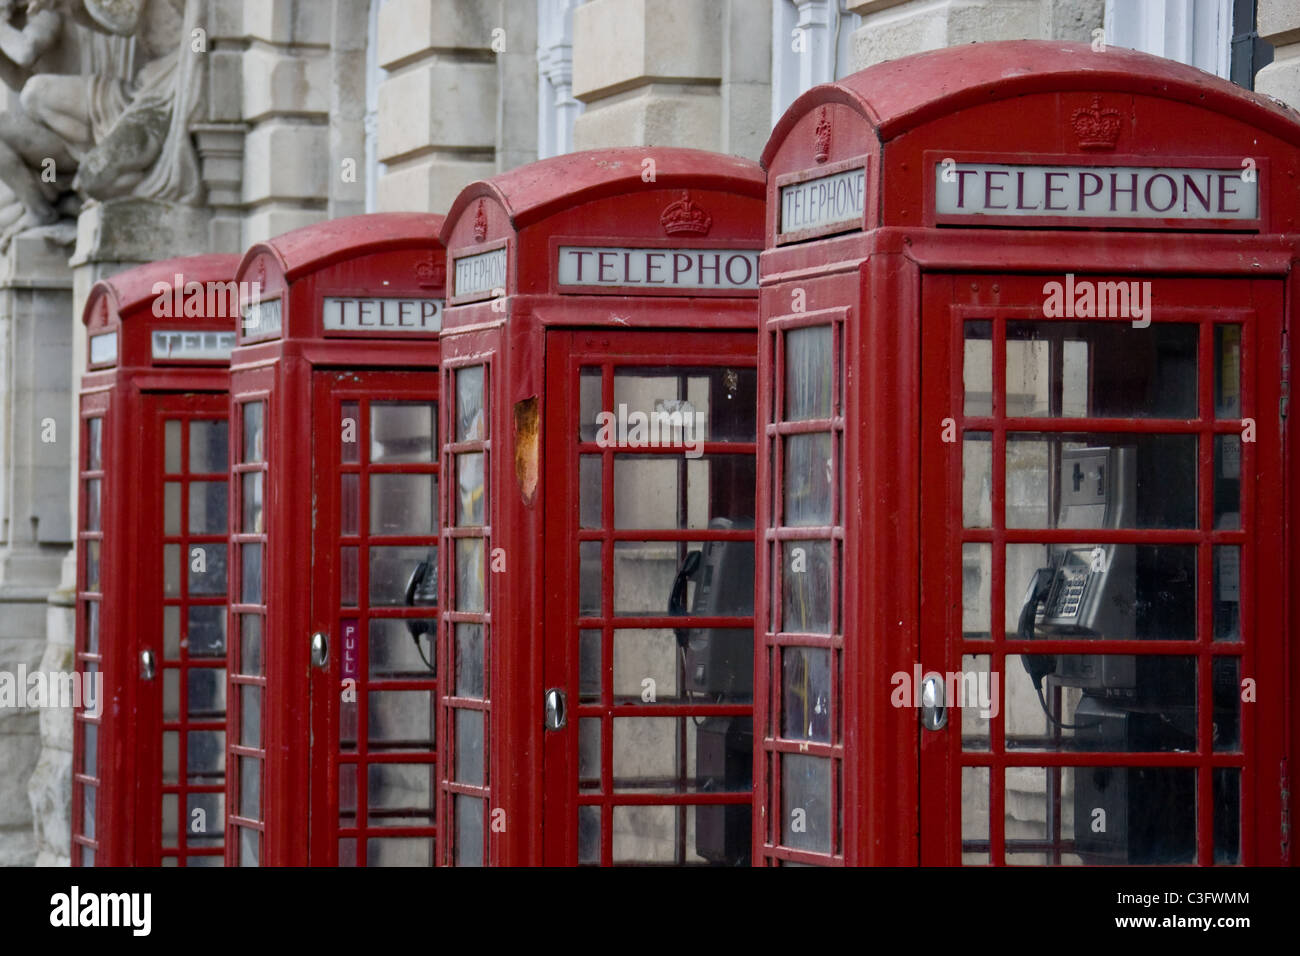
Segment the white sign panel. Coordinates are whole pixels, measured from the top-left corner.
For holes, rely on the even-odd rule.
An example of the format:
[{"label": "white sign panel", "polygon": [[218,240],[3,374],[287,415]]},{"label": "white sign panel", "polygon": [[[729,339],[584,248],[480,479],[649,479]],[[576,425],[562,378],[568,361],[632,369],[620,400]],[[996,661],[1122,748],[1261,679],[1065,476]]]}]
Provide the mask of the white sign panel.
[{"label": "white sign panel", "polygon": [[116,364],[118,357],[118,333],[115,331],[90,337],[89,347],[90,353],[90,364],[95,365]]},{"label": "white sign panel", "polygon": [[459,297],[503,290],[506,282],[507,260],[507,248],[503,248],[456,259],[454,263],[454,294]]},{"label": "white sign panel", "polygon": [[706,290],[757,290],[759,250],[561,246],[558,253],[557,284],[563,286],[614,287],[643,286],[651,288]]},{"label": "white sign panel", "polygon": [[808,230],[833,231],[836,226],[861,227],[864,214],[865,169],[858,168],[783,186],[780,191],[781,219],[778,232],[782,234]]},{"label": "white sign panel", "polygon": [[935,164],[935,211],[939,217],[1056,217],[1110,219],[1253,220],[1259,217],[1257,169],[1211,169],[1203,168],[1012,165],[989,163],[954,163],[950,160]]},{"label": "white sign panel", "polygon": [[444,300],[428,298],[340,298],[324,298],[323,309],[323,326],[326,331],[352,331],[418,333],[438,331],[441,327]]},{"label": "white sign panel", "polygon": [[231,331],[159,330],[152,332],[151,345],[152,357],[156,360],[228,360],[236,343],[236,333]]},{"label": "white sign panel", "polygon": [[243,338],[247,341],[254,341],[279,337],[282,331],[282,311],[281,300],[278,298],[261,302],[252,303],[245,307],[243,321]]}]

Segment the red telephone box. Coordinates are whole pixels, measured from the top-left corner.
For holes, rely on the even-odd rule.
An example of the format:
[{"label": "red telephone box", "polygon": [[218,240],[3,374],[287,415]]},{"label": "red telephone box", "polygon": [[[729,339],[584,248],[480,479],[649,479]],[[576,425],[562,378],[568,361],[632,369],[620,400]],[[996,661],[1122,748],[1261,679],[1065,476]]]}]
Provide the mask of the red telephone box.
[{"label": "red telephone box", "polygon": [[799,97],[777,126],[762,159],[770,177],[759,371],[764,440],[759,456],[760,537],[758,617],[765,630],[757,686],[756,851],[763,864],[1055,864],[1288,863],[1287,734],[1297,720],[1284,647],[1296,637],[1285,599],[1295,584],[1282,496],[1296,462],[1284,459],[1288,324],[1295,307],[1298,124],[1294,113],[1193,68],[1118,48],[1026,41],[967,45],[882,64]]},{"label": "red telephone box", "polygon": [[245,253],[237,274],[247,298],[232,366],[230,705],[227,862],[232,865],[433,865],[436,678],[433,668],[437,553],[437,335],[442,320],[445,259],[437,238],[442,217],[424,214],[375,214],[329,221],[256,244]]},{"label": "red telephone box", "polygon": [[81,682],[103,679],[100,701],[75,709],[72,835],[74,865],[221,866],[225,792],[227,427],[228,367],[239,304],[233,277],[238,257],[214,255],[169,260],[134,268],[94,284],[83,313],[90,346],[81,389],[76,661]]},{"label": "red telephone box", "polygon": [[762,177],[756,163],[692,150],[648,148],[588,151],[531,164],[461,191],[442,234],[451,261],[450,306],[444,331],[442,621],[438,669],[445,675],[439,716],[441,864],[748,863],[750,802],[757,257],[761,245]]}]

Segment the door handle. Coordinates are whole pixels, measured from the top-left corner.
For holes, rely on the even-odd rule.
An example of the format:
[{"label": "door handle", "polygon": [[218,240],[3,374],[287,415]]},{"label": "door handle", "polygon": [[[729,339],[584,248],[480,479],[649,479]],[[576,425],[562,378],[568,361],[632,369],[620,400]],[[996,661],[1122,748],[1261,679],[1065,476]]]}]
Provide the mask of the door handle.
[{"label": "door handle", "polygon": [[317,631],[311,635],[311,662],[314,667],[321,668],[325,666],[328,660],[328,635],[322,631]]},{"label": "door handle", "polygon": [[920,718],[922,725],[925,729],[933,731],[941,730],[947,723],[947,710],[945,698],[945,689],[943,679],[938,675],[933,673],[922,678]]},{"label": "door handle", "polygon": [[552,688],[546,691],[544,699],[545,713],[545,729],[552,731],[557,731],[564,728],[567,723],[567,710],[565,693],[560,688]]},{"label": "door handle", "polygon": [[140,652],[140,676],[143,680],[150,681],[154,679],[156,671],[156,660],[153,650],[146,649]]}]

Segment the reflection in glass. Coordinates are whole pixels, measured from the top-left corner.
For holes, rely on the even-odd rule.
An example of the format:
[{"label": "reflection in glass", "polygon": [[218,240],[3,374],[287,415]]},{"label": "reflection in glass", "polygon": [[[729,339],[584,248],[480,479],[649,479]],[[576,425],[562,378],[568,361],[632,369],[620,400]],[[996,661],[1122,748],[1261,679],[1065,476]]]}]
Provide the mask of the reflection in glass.
[{"label": "reflection in glass", "polygon": [[240,477],[242,485],[241,501],[242,509],[241,531],[245,533],[260,534],[265,530],[263,520],[263,491],[264,471],[242,473]]},{"label": "reflection in glass", "polygon": [[829,541],[786,541],[783,546],[782,581],[783,620],[781,630],[787,633],[816,633],[825,634],[831,632],[831,605],[830,594],[831,572],[831,550]]},{"label": "reflection in glass", "polygon": [[86,418],[86,432],[85,471],[99,471],[102,467],[102,431],[103,417],[98,417]]},{"label": "reflection in glass", "polygon": [[433,462],[436,443],[436,407],[431,403],[389,403],[373,402],[370,407],[371,417],[371,464]]},{"label": "reflection in glass", "polygon": [[782,651],[782,705],[781,736],[786,739],[830,742],[830,650],[786,646]]},{"label": "reflection in glass", "polygon": [[485,399],[484,366],[475,366],[456,370],[455,374],[456,386],[456,442],[485,439],[487,433]]},{"label": "reflection in glass", "polygon": [[242,404],[243,416],[243,422],[242,463],[264,462],[263,435],[264,403],[259,401]]},{"label": "reflection in glass", "polygon": [[832,470],[831,437],[829,433],[787,435],[784,440],[786,455],[783,479],[784,503],[783,522],[785,526],[824,526],[832,524]]},{"label": "reflection in glass", "polygon": [[459,454],[455,457],[459,495],[456,525],[461,526],[482,526],[484,522],[484,469],[485,455],[481,452]]},{"label": "reflection in glass", "polygon": [[485,597],[485,584],[484,541],[480,538],[457,538],[455,543],[456,587],[456,610],[468,612],[483,612]]},{"label": "reflection in glass", "polygon": [[830,418],[832,414],[832,331],[830,326],[792,329],[785,334],[786,398],[785,421],[799,421]]}]

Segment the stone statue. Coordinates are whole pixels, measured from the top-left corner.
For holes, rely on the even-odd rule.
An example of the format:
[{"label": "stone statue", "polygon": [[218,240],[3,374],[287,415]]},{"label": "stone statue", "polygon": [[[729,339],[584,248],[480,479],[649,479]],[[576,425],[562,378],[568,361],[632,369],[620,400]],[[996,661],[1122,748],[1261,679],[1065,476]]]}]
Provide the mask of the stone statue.
[{"label": "stone statue", "polygon": [[205,49],[198,26],[203,0],[27,0],[27,5],[60,9],[88,31],[86,67],[80,75],[40,73],[29,77],[21,88],[21,119],[10,114],[14,137],[0,130],[0,139],[25,161],[16,168],[0,153],[0,174],[27,208],[27,225],[53,221],[62,210],[37,172],[52,157],[64,183],[63,170],[76,170],[70,186],[81,197],[102,200],[131,195],[191,204],[201,201],[201,178],[188,124],[196,118],[202,95],[202,66]]}]

